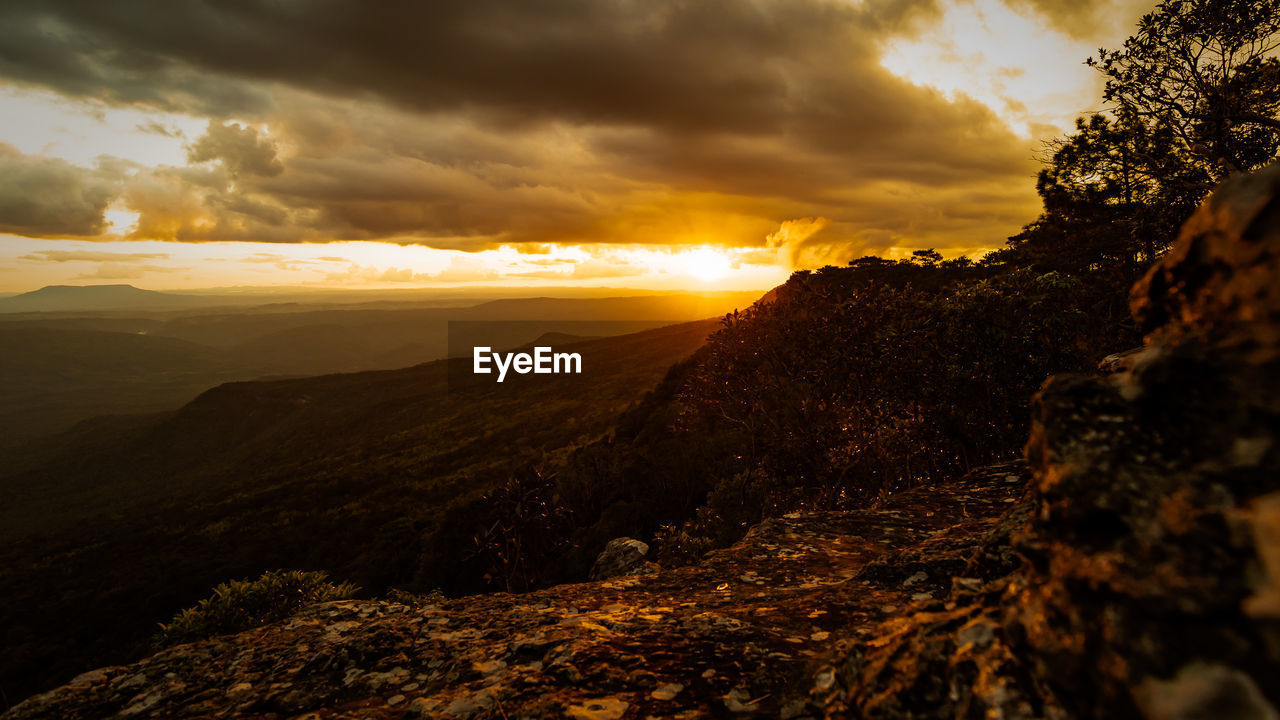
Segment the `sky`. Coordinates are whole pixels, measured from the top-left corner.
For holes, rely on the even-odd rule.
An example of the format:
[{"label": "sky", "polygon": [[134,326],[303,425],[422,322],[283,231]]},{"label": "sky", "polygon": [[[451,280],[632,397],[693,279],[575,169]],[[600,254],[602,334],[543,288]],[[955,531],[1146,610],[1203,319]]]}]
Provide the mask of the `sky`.
[{"label": "sky", "polygon": [[166,0],[9,0],[0,7],[0,292],[20,292],[51,284],[127,283],[157,289],[284,285],[327,287],[597,286],[670,289],[765,289],[792,272],[871,254],[894,258],[925,248],[976,257],[999,246],[1039,212],[1033,182],[1043,141],[1066,132],[1077,115],[1100,108],[1101,78],[1081,63],[1098,48],[1121,44],[1149,3],[1126,0],[492,0],[445,2],[329,0]]}]

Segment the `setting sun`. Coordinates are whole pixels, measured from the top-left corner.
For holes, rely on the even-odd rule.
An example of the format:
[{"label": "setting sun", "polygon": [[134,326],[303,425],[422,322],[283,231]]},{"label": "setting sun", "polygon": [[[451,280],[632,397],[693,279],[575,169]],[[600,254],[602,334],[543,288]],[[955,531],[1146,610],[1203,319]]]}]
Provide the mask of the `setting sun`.
[{"label": "setting sun", "polygon": [[732,268],[730,260],[722,253],[710,248],[702,248],[684,253],[680,258],[688,274],[704,282],[713,282],[724,278]]}]

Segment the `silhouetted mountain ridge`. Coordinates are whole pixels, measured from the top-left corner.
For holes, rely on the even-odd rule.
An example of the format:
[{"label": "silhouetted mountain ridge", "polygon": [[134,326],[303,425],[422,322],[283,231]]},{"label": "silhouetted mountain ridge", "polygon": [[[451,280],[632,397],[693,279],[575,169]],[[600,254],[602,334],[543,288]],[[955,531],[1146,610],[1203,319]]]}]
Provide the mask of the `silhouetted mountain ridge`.
[{"label": "silhouetted mountain ridge", "polygon": [[37,290],[5,298],[0,298],[0,313],[97,311],[106,310],[150,310],[195,307],[217,304],[219,300],[199,296],[178,294],[142,289],[126,284],[80,286],[64,285],[46,286]]}]

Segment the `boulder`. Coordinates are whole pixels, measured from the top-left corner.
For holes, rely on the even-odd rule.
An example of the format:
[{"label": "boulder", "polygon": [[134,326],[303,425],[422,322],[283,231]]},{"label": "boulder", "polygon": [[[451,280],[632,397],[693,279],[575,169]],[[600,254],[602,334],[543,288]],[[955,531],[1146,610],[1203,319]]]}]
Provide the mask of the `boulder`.
[{"label": "boulder", "polygon": [[643,542],[632,538],[622,537],[610,541],[594,562],[589,574],[590,580],[602,580],[617,577],[655,572],[657,567],[654,563],[645,561],[650,546]]}]

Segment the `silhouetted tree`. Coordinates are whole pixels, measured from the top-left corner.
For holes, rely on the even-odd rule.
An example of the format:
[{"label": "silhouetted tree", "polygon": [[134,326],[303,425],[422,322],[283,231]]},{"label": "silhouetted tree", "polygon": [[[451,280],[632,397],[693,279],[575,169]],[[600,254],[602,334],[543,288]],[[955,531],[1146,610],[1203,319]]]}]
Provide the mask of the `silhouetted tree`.
[{"label": "silhouetted tree", "polygon": [[931,248],[926,250],[917,250],[912,253],[911,261],[918,264],[930,267],[934,266],[942,261],[942,254]]},{"label": "silhouetted tree", "polygon": [[1186,161],[1186,146],[1168,125],[1151,123],[1128,108],[1121,108],[1112,116],[1097,114],[1077,120],[1076,133],[1054,143],[1048,166],[1038,174],[1037,189],[1044,202],[1044,215],[1028,232],[1035,235],[1040,260],[1051,259],[1077,267],[1099,262],[1117,262],[1136,267],[1146,265],[1172,241],[1182,218],[1190,213],[1212,186],[1211,176],[1197,164]]},{"label": "silhouetted tree", "polygon": [[1280,62],[1272,55],[1280,45],[1280,0],[1167,0],[1140,20],[1138,31],[1117,50],[1100,49],[1098,57],[1085,61],[1107,76],[1104,98],[1110,110],[1078,119],[1074,133],[1049,144],[1050,152],[1036,185],[1045,205],[1043,215],[1010,240],[1016,260],[1055,269],[1094,269],[1119,266],[1134,275],[1172,242],[1179,226],[1217,181],[1232,171],[1253,169],[1275,158],[1280,146]]},{"label": "silhouetted tree", "polygon": [[1190,151],[1190,157],[1219,179],[1230,172],[1257,168],[1275,156],[1280,140],[1280,63],[1273,53],[1280,45],[1280,0],[1167,0],[1141,19],[1138,31],[1117,50],[1100,49],[1099,56],[1086,61],[1107,76],[1104,99],[1151,125],[1170,129]]}]

